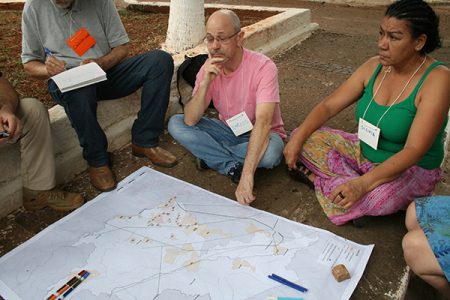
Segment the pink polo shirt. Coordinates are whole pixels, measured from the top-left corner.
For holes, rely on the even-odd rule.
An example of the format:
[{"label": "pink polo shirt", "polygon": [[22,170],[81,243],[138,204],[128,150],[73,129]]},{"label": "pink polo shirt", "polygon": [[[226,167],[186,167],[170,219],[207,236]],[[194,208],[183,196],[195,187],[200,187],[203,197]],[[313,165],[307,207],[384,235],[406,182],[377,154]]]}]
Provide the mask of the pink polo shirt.
[{"label": "pink polo shirt", "polygon": [[[271,130],[279,134],[282,139],[286,138],[286,134],[284,128],[279,105],[280,99],[276,64],[264,55],[244,48],[242,61],[237,70],[232,73],[227,75],[220,73],[211,84],[206,96],[206,100],[208,105],[212,98],[215,107],[219,113],[220,120],[224,121],[245,110],[247,115],[253,124],[255,124],[255,114],[257,104],[262,103],[275,102],[276,105],[273,117]],[[198,73],[196,79],[196,83],[193,94],[197,92],[198,87],[204,75],[204,67],[202,67]]]}]

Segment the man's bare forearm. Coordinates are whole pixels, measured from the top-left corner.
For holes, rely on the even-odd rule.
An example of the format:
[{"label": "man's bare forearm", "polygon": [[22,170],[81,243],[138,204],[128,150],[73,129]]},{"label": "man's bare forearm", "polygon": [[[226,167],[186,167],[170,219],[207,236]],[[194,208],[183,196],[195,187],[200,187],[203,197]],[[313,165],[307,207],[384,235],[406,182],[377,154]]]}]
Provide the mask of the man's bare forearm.
[{"label": "man's bare forearm", "polygon": [[23,65],[25,72],[30,76],[35,79],[41,80],[45,80],[50,78],[46,65],[43,62],[35,60],[31,61],[24,64]]},{"label": "man's bare forearm", "polygon": [[271,123],[265,122],[257,122],[254,127],[252,131],[248,146],[247,153],[245,160],[242,176],[251,176],[253,177],[259,163],[268,145],[271,126]]},{"label": "man's bare forearm", "polygon": [[117,65],[127,57],[129,52],[129,46],[128,44],[124,44],[112,49],[108,54],[97,59],[94,59],[104,71],[106,71]]}]

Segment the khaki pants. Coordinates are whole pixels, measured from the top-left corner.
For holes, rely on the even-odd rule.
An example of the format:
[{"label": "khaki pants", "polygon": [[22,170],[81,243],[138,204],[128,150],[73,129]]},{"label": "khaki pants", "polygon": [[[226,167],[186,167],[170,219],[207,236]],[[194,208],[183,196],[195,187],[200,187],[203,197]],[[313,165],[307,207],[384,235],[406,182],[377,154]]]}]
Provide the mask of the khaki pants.
[{"label": "khaki pants", "polygon": [[22,134],[20,139],[21,165],[23,180],[23,187],[33,190],[49,190],[56,186],[55,171],[55,164],[53,146],[48,111],[38,100],[31,98],[20,99],[20,102],[17,114],[21,121],[22,125]]}]

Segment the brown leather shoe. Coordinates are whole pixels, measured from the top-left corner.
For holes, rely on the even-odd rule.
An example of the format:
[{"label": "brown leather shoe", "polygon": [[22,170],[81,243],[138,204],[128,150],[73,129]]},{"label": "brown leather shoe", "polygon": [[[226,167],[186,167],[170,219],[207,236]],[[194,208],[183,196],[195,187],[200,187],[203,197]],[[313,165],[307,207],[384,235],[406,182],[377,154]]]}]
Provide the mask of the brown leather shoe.
[{"label": "brown leather shoe", "polygon": [[178,163],[176,157],[169,152],[157,146],[149,148],[140,147],[132,144],[132,151],[133,155],[140,157],[146,157],[154,164],[163,167],[173,167]]},{"label": "brown leather shoe", "polygon": [[40,190],[34,190],[23,188],[23,205],[26,210],[32,210],[32,211],[41,209],[45,207],[49,207],[55,210],[60,211],[70,211],[75,209],[83,205],[84,201],[83,197],[77,193],[68,192],[57,189],[38,191]]},{"label": "brown leather shoe", "polygon": [[117,184],[115,177],[112,171],[109,166],[95,167],[90,166],[89,169],[90,181],[93,186],[97,189],[103,192],[107,192],[115,189]]}]

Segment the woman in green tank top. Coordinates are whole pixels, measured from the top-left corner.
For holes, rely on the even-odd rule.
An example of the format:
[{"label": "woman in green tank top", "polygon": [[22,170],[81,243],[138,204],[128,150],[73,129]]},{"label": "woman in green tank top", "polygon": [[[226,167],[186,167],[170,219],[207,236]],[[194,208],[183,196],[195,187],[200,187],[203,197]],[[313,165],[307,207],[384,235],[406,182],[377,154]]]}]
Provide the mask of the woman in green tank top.
[{"label": "woman in green tank top", "polygon": [[[294,132],[285,148],[284,153],[289,169],[297,171],[304,180],[310,179],[314,184],[318,198],[331,221],[339,225],[366,215],[387,215],[404,208],[416,197],[429,195],[441,176],[440,166],[444,155],[444,131],[447,121],[450,102],[450,69],[427,55],[440,46],[437,17],[429,5],[419,0],[408,1],[403,0],[396,2],[389,7],[380,27],[379,55],[368,60],[361,66],[333,93],[316,106]],[[358,133],[353,134],[322,127],[330,118],[357,101],[356,115],[359,126]]]},{"label": "woman in green tank top", "polygon": [[[284,155],[290,172],[303,182],[314,187],[318,200],[329,219],[338,226],[352,220],[356,226],[362,217],[388,215],[405,208],[417,197],[430,195],[441,177],[441,165],[444,155],[444,132],[448,117],[450,102],[450,70],[440,62],[436,61],[427,54],[441,46],[438,27],[439,19],[428,4],[420,0],[400,0],[389,6],[381,23],[378,45],[379,55],[368,60],[362,65],[333,93],[317,105],[293,133],[284,150]],[[322,127],[327,121],[357,101],[355,114],[358,125],[358,133],[348,133],[338,130]],[[436,274],[443,275],[442,271],[435,269]]]}]

